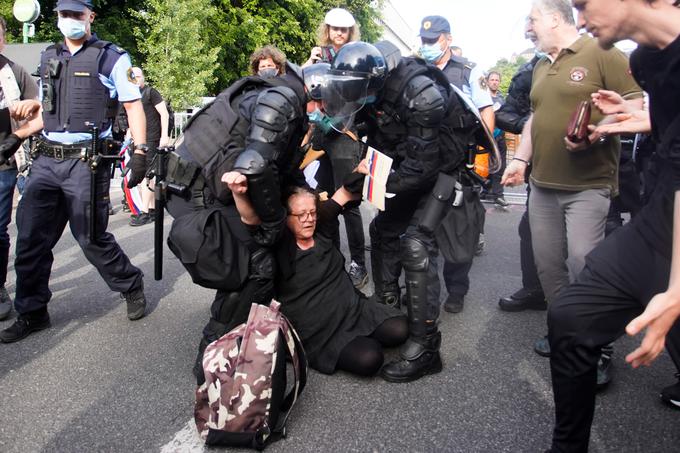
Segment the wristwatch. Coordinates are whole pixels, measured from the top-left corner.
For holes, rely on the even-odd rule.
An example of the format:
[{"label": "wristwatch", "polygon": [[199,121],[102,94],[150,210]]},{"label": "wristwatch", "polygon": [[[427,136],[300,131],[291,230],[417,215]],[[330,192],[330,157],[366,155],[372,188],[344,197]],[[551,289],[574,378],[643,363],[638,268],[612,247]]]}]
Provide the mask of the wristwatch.
[{"label": "wristwatch", "polygon": [[136,146],[135,144],[134,150],[140,150],[144,152],[145,154],[149,149],[149,147],[145,144],[137,144]]}]

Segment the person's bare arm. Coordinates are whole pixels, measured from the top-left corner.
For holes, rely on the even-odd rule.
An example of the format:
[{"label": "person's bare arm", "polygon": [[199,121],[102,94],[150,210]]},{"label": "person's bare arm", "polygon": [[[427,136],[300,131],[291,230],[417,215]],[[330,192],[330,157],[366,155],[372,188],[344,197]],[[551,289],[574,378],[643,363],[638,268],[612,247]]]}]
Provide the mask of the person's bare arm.
[{"label": "person's bare arm", "polygon": [[231,190],[236,207],[241,217],[242,222],[247,225],[259,225],[261,221],[256,213],[247,193],[248,188],[246,176],[236,171],[232,171],[224,174],[221,179],[229,188]]},{"label": "person's bare arm", "polygon": [[[129,128],[133,141],[137,144],[146,144],[146,119],[141,100],[137,99],[138,100],[123,103],[128,119]],[[140,150],[135,150],[135,153],[144,154],[144,152]]]},{"label": "person's bare arm", "polygon": [[509,186],[515,186],[524,183],[526,170],[529,162],[531,161],[532,155],[531,131],[533,119],[533,113],[527,121],[523,129],[520,143],[516,151],[513,159],[507,166],[501,180],[501,184]]},{"label": "person's bare arm", "polygon": [[169,145],[169,112],[166,104],[164,100],[158,104],[154,106],[156,110],[160,115],[161,133],[160,141],[159,146],[162,147]]}]

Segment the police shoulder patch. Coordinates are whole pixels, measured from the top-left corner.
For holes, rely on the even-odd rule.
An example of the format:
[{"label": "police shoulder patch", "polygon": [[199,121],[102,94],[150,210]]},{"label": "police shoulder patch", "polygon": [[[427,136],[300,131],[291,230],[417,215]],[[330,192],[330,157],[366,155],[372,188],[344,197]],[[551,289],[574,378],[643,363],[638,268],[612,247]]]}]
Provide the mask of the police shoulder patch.
[{"label": "police shoulder patch", "polygon": [[128,81],[132,83],[137,84],[137,80],[134,72],[131,66],[127,71],[127,77]]},{"label": "police shoulder patch", "polygon": [[487,84],[485,76],[482,75],[478,80],[479,85],[482,89],[486,90],[487,88]]}]

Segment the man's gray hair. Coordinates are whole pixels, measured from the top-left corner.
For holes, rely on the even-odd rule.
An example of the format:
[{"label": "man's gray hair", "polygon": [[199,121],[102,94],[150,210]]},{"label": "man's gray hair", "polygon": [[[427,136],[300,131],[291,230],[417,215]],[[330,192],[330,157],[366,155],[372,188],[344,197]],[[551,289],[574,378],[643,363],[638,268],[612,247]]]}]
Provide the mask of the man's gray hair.
[{"label": "man's gray hair", "polygon": [[533,5],[539,8],[542,13],[557,13],[566,24],[572,25],[576,26],[573,12],[572,5],[570,0],[534,0]]}]

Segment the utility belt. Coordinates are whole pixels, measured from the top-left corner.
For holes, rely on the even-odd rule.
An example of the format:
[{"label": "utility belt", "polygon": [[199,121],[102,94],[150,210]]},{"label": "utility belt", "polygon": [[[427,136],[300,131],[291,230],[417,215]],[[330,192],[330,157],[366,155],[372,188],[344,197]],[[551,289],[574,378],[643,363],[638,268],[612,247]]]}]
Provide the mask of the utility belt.
[{"label": "utility belt", "polygon": [[419,219],[418,228],[426,234],[433,236],[445,261],[453,263],[466,263],[472,260],[480,234],[483,230],[484,220],[484,208],[479,199],[479,191],[480,185],[475,182],[475,178],[469,176],[470,171],[461,169],[454,176],[444,173],[439,173],[436,183]]},{"label": "utility belt", "polygon": [[95,154],[110,155],[116,154],[121,145],[121,143],[112,139],[104,139],[99,142],[98,149],[92,152],[92,141],[87,141],[71,144],[64,144],[52,141],[42,137],[37,140],[35,147],[31,153],[32,158],[41,155],[53,158],[57,160],[74,159],[79,159],[86,160]]},{"label": "utility belt", "polygon": [[474,192],[479,193],[481,188],[488,183],[472,169],[465,167],[449,172],[440,172],[426,204],[421,215],[420,221],[418,225],[421,230],[427,233],[433,233],[437,228],[450,209],[462,206],[465,201],[464,196],[466,192]]},{"label": "utility belt", "polygon": [[182,157],[178,153],[173,151],[167,157],[166,181],[169,194],[180,196],[198,208],[204,209],[212,206],[215,202],[215,197],[207,186],[204,177],[198,164]]}]

